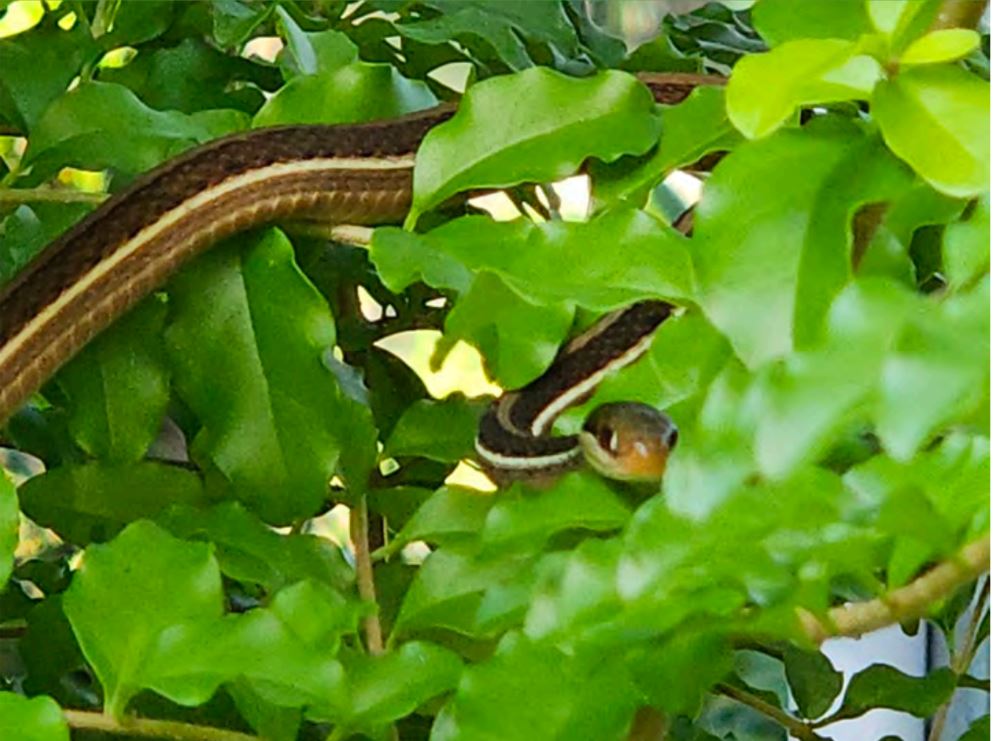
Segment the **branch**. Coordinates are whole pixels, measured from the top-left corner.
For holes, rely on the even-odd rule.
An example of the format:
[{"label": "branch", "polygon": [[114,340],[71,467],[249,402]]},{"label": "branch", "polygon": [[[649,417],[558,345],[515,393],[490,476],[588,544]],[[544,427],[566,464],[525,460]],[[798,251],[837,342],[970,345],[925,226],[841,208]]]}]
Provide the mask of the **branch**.
[{"label": "branch", "polygon": [[[350,535],[355,551],[357,585],[360,598],[365,602],[369,602],[376,606],[376,595],[369,539],[369,521],[365,495],[350,511]],[[364,628],[368,652],[375,655],[383,653],[384,647],[382,630],[377,613],[375,611],[364,618]]]},{"label": "branch", "polygon": [[967,545],[954,557],[940,563],[912,582],[872,600],[832,608],[822,620],[806,610],[799,610],[799,617],[804,631],[813,642],[818,644],[831,637],[840,636],[856,637],[892,624],[926,616],[934,604],[944,599],[958,586],[976,579],[988,570],[990,549],[989,532],[983,537]]},{"label": "branch", "polygon": [[973,30],[977,28],[988,4],[988,0],[945,0],[941,5],[931,29],[935,30],[955,28],[963,28]]},{"label": "branch", "polygon": [[806,723],[786,713],[781,709],[770,704],[750,693],[733,686],[721,683],[715,688],[719,693],[747,706],[777,722],[789,731],[793,737],[802,741],[818,741],[825,738],[817,733]]},{"label": "branch", "polygon": [[74,729],[89,730],[135,737],[171,739],[175,741],[258,741],[260,737],[231,730],[174,721],[134,718],[130,718],[120,721],[102,713],[63,709],[63,715],[68,725]]},{"label": "branch", "polygon": [[67,189],[62,189],[47,187],[21,189],[13,188],[0,188],[0,203],[11,203],[22,204],[36,202],[83,203],[91,203],[96,205],[106,200],[109,194],[101,192],[90,192]]}]

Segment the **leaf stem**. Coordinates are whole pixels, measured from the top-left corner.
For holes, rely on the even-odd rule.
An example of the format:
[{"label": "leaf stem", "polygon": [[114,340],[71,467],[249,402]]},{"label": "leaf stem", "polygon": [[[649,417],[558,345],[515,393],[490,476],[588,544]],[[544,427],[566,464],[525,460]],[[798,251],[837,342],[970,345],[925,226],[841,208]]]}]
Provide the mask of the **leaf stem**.
[{"label": "leaf stem", "polygon": [[64,709],[63,715],[68,725],[74,729],[97,731],[134,737],[171,739],[175,741],[260,741],[258,736],[221,728],[198,725],[176,721],[136,718],[119,721],[103,713]]},{"label": "leaf stem", "polygon": [[817,741],[825,738],[815,732],[809,724],[794,717],[754,695],[731,685],[721,683],[716,686],[716,691],[770,718],[790,731],[791,735],[802,741]]},{"label": "leaf stem", "polygon": [[14,188],[0,188],[0,203],[13,203],[22,204],[34,202],[85,203],[99,204],[108,198],[108,193],[98,192],[88,192],[75,190],[46,187],[20,189]]},{"label": "leaf stem", "polygon": [[[377,605],[369,538],[369,519],[366,498],[362,497],[358,503],[350,509],[350,535],[354,546],[358,592],[362,600]],[[384,652],[383,634],[378,615],[374,612],[364,618],[364,632],[369,653],[376,655]]]},{"label": "leaf stem", "polygon": [[813,642],[818,644],[831,637],[840,636],[856,637],[891,624],[925,616],[934,604],[942,600],[960,585],[978,578],[988,570],[990,547],[988,531],[984,536],[968,544],[953,558],[943,561],[915,580],[878,598],[858,603],[847,604],[833,608],[821,619],[807,611],[799,609],[799,617],[804,631]]},{"label": "leaf stem", "polygon": [[[991,581],[987,578],[977,598],[976,604],[969,622],[966,627],[961,646],[951,660],[951,669],[959,680],[968,670],[975,652],[975,637],[987,606]],[[954,695],[938,710],[931,724],[928,741],[939,741]]]}]

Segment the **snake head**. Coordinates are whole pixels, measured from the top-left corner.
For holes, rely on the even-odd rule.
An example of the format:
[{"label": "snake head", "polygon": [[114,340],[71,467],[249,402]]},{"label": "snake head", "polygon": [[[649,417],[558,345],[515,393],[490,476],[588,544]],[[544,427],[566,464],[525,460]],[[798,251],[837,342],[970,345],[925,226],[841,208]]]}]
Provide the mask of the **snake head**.
[{"label": "snake head", "polygon": [[589,465],[606,477],[626,481],[659,481],[664,474],[669,456],[678,443],[678,428],[668,415],[648,405],[635,402],[616,402],[599,406],[589,414],[579,435],[580,446]]}]

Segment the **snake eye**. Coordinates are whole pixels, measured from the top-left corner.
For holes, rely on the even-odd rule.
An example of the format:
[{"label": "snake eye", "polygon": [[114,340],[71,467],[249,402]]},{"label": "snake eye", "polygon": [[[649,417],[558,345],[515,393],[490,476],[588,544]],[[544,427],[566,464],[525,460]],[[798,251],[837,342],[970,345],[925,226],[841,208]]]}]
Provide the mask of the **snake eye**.
[{"label": "snake eye", "polygon": [[667,437],[666,441],[667,445],[670,450],[674,450],[677,445],[679,437],[679,433],[677,427],[672,427],[672,428]]},{"label": "snake eye", "polygon": [[600,447],[604,450],[611,452],[615,452],[618,445],[618,435],[613,427],[607,425],[599,428],[597,437]]}]

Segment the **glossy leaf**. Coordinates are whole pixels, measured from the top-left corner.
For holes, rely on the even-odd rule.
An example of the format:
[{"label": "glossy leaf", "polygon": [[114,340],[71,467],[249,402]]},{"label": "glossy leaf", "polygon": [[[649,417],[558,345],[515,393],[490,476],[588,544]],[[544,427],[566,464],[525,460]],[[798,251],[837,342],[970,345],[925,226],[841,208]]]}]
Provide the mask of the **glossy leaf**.
[{"label": "glossy leaf", "polygon": [[420,400],[408,407],[395,426],[391,436],[385,444],[385,454],[391,456],[421,456],[444,462],[453,462],[473,457],[478,422],[487,402],[467,398],[461,395],[452,395],[442,400]]},{"label": "glossy leaf", "polygon": [[872,30],[870,20],[866,11],[866,0],[836,0],[832,3],[798,3],[793,0],[762,0],[755,4],[751,11],[751,18],[757,30],[769,45],[773,47],[791,40],[801,38],[815,39],[830,38],[856,40],[863,34]]},{"label": "glossy leaf", "polygon": [[532,492],[523,488],[513,489],[501,498],[488,512],[481,535],[483,545],[496,551],[514,551],[524,546],[539,547],[554,534],[568,530],[586,530],[594,532],[609,532],[621,528],[628,519],[631,511],[605,481],[594,475],[571,474],[563,478],[548,491]]},{"label": "glossy leaf", "polygon": [[431,738],[435,741],[460,738],[469,740],[510,738],[555,739],[584,737],[615,738],[624,735],[637,704],[637,695],[620,662],[609,660],[590,666],[551,647],[532,643],[521,635],[509,634],[501,643],[492,659],[472,667],[465,672],[448,712],[436,720]]},{"label": "glossy leaf", "polygon": [[641,154],[655,142],[659,127],[648,90],[633,77],[620,72],[604,72],[583,80],[569,78],[547,69],[536,68],[514,75],[492,79],[470,88],[454,118],[432,130],[422,142],[416,159],[413,202],[409,223],[415,223],[419,215],[458,193],[473,188],[503,187],[523,182],[547,182],[571,175],[588,156],[611,161],[625,154]]},{"label": "glossy leaf", "polygon": [[64,595],[64,608],[83,651],[104,689],[106,712],[120,718],[129,700],[140,690],[148,659],[164,632],[186,622],[220,619],[222,608],[221,578],[209,545],[181,542],[148,521],[140,520],[128,526],[112,543],[89,547],[69,589]]},{"label": "glossy leaf", "polygon": [[770,52],[746,57],[735,67],[727,87],[727,107],[731,123],[744,135],[753,139],[764,137],[778,129],[800,106],[868,98],[883,73],[877,61],[861,53],[853,43],[837,39],[802,39],[784,43]]},{"label": "glossy leaf", "polygon": [[405,79],[390,65],[377,65],[358,62],[341,67],[294,78],[265,103],[253,119],[253,127],[272,126],[285,123],[349,123],[380,119],[388,119],[433,106],[437,101],[425,84]]},{"label": "glossy leaf", "polygon": [[279,231],[269,231],[240,253],[232,246],[211,251],[171,283],[172,320],[166,336],[177,391],[204,424],[190,445],[194,458],[215,467],[230,481],[237,498],[268,521],[283,522],[315,513],[325,501],[329,480],[346,450],[351,456],[373,445],[373,434],[363,429],[353,404],[338,388],[334,377],[323,363],[323,356],[335,341],[335,328],[326,304],[294,264],[291,245]]},{"label": "glossy leaf", "polygon": [[156,111],[145,105],[128,88],[110,83],[91,82],[78,87],[53,102],[39,121],[24,161],[33,166],[31,176],[38,179],[68,165],[90,170],[113,169],[131,176],[150,168],[192,146],[244,128],[248,125],[247,117],[239,111],[203,111],[188,115],[173,111]]},{"label": "glossy leaf", "polygon": [[804,717],[814,719],[821,717],[828,710],[843,686],[843,674],[836,670],[828,658],[817,651],[804,651],[790,646],[784,656],[786,673],[794,698]]},{"label": "glossy leaf", "polygon": [[942,250],[945,273],[953,288],[958,289],[970,284],[989,269],[990,257],[989,235],[990,225],[990,197],[987,191],[976,203],[967,219],[950,225],[945,232]]},{"label": "glossy leaf", "polygon": [[162,334],[167,306],[155,297],[142,304],[93,341],[58,374],[58,382],[69,398],[68,428],[79,446],[92,456],[115,462],[136,462],[142,458],[159,435],[169,398],[169,376],[162,344]]},{"label": "glossy leaf", "polygon": [[952,61],[968,55],[979,47],[980,39],[977,31],[961,28],[947,28],[933,31],[915,41],[907,47],[900,58],[900,63],[908,65],[921,64],[931,64]]},{"label": "glossy leaf", "polygon": [[834,718],[848,718],[857,717],[874,708],[884,707],[902,711],[923,718],[930,717],[940,705],[948,700],[955,687],[955,675],[947,668],[934,670],[925,677],[916,677],[908,675],[891,666],[880,664],[874,664],[853,676],[848,684],[842,706]]},{"label": "glossy leaf", "polygon": [[67,540],[79,545],[109,540],[132,521],[156,516],[174,504],[200,504],[206,499],[201,479],[191,470],[149,461],[123,464],[97,462],[59,467],[31,479],[20,488],[19,494],[24,512],[36,522],[54,530]]},{"label": "glossy leaf", "polygon": [[24,205],[18,206],[2,223],[3,228],[0,237],[0,286],[7,282],[23,267],[51,240],[67,229],[93,208],[86,204],[62,204],[35,204],[31,207]]},{"label": "glossy leaf", "polygon": [[449,486],[444,486],[432,494],[415,512],[392,542],[391,549],[396,550],[408,543],[417,540],[423,540],[436,545],[458,545],[462,543],[475,543],[484,524],[488,512],[496,503],[495,498],[472,489]]},{"label": "glossy leaf", "polygon": [[23,134],[33,133],[36,123],[50,103],[64,93],[87,57],[95,51],[93,41],[79,25],[68,31],[61,29],[49,18],[29,34],[20,34],[0,40],[0,118],[13,125]]},{"label": "glossy leaf", "polygon": [[987,188],[989,167],[989,97],[986,83],[968,72],[954,65],[913,67],[876,86],[872,101],[872,113],[881,126],[883,137],[890,148],[922,177],[943,193],[955,196],[970,196],[979,194]]},{"label": "glossy leaf", "polygon": [[174,507],[157,518],[158,523],[177,536],[189,540],[203,540],[213,544],[220,570],[227,576],[247,584],[258,584],[271,594],[301,580],[309,579],[341,589],[348,589],[353,581],[353,571],[336,546],[326,538],[305,534],[279,534],[236,502],[218,504],[208,510],[182,506]]},{"label": "glossy leaf", "polygon": [[321,71],[327,72],[357,61],[357,46],[342,31],[330,30],[314,33],[304,32],[286,10],[278,6],[276,12],[279,19],[277,27],[286,44],[277,57],[286,78],[289,79],[297,75],[314,75]]},{"label": "glossy leaf", "polygon": [[711,152],[732,149],[741,139],[727,117],[724,88],[716,86],[702,86],[694,89],[685,101],[675,106],[662,108],[659,114],[661,121],[661,137],[656,149],[650,157],[635,166],[625,158],[611,165],[603,165],[594,161],[589,169],[593,180],[593,194],[596,204],[607,205],[620,200],[639,207],[645,202],[648,190],[674,169],[695,162]]},{"label": "glossy leaf", "polygon": [[234,109],[251,114],[261,106],[265,99],[260,88],[269,89],[280,80],[270,68],[252,60],[228,56],[202,39],[187,37],[174,46],[145,50],[124,67],[100,70],[100,81],[123,85],[135,92],[145,104],[159,111],[174,110],[189,114],[212,109]]},{"label": "glossy leaf", "polygon": [[[828,306],[850,276],[850,227],[852,214],[860,204],[891,198],[909,184],[909,174],[877,141],[849,123],[829,120],[813,122],[802,130],[784,131],[757,143],[741,146],[720,164],[706,186],[696,217],[695,233],[691,244],[699,285],[699,301],[708,319],[729,338],[738,355],[751,367],[786,353],[794,346],[811,344],[819,335]],[[856,180],[850,175],[859,167],[864,176]]]},{"label": "glossy leaf", "polygon": [[23,741],[69,741],[70,737],[68,725],[58,704],[49,697],[44,696],[28,698],[13,692],[3,691],[0,695],[0,733],[3,737]]},{"label": "glossy leaf", "polygon": [[496,7],[485,0],[429,0],[428,5],[443,12],[436,17],[420,21],[396,24],[396,29],[402,36],[427,44],[440,44],[459,39],[475,51],[479,46],[489,47],[498,58],[511,69],[523,69],[532,65],[529,52],[529,42],[548,44],[569,57],[578,54],[578,39],[562,6],[555,3],[537,3],[518,1],[504,2]]},{"label": "glossy leaf", "polygon": [[348,728],[375,728],[392,722],[413,712],[418,707],[437,696],[456,688],[463,666],[458,656],[450,651],[432,643],[412,641],[380,656],[358,656],[348,663],[346,669],[350,695],[349,714],[339,720],[339,725]]},{"label": "glossy leaf", "polygon": [[14,565],[14,553],[18,543],[19,514],[17,497],[13,483],[9,479],[4,469],[0,466],[0,593],[6,587]]}]

